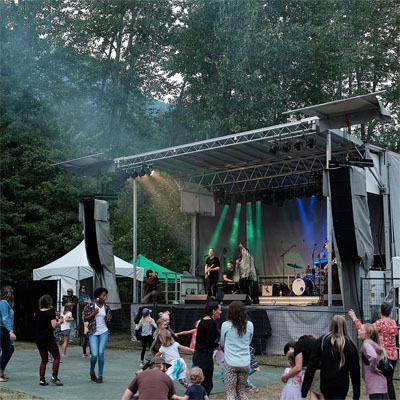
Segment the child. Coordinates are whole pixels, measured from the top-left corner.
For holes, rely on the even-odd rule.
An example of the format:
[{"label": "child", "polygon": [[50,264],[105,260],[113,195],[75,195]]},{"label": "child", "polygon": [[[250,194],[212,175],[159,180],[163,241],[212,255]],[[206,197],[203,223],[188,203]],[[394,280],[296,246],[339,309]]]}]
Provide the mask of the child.
[{"label": "child", "polygon": [[188,331],[184,331],[177,333],[176,332],[176,336],[192,334],[190,345],[189,347],[194,350],[195,348],[196,342],[197,328],[200,321],[201,320],[197,320],[194,325],[194,329]]},{"label": "child", "polygon": [[71,303],[66,303],[64,307],[63,315],[62,313],[59,317],[65,321],[61,324],[61,333],[63,338],[62,347],[62,352],[61,356],[64,357],[68,357],[66,353],[69,338],[71,323],[74,319],[72,316],[72,309],[73,307]]},{"label": "child", "polygon": [[150,315],[151,311],[147,308],[143,308],[142,313],[142,317],[139,322],[138,327],[141,327],[141,340],[142,346],[141,359],[140,368],[143,368],[144,364],[144,357],[147,346],[150,350],[151,343],[152,345],[153,338],[152,334],[153,332],[152,328],[158,329],[154,319]]},{"label": "child", "polygon": [[[302,400],[301,393],[301,388],[304,375],[304,371],[302,369],[297,375],[292,378],[288,379],[282,391],[280,399],[283,400]],[[289,370],[295,366],[295,358],[293,352],[289,352],[287,355],[287,359],[289,368],[285,368],[284,374],[288,373]]]},{"label": "child", "polygon": [[[250,371],[249,376],[256,372],[260,371],[259,365],[257,361],[255,356],[255,352],[254,348],[250,346]],[[246,388],[247,392],[252,393],[258,392],[258,391],[257,387],[253,384],[249,378],[248,377],[246,384]]]},{"label": "child", "polygon": [[165,362],[171,365],[165,373],[173,380],[178,379],[180,384],[187,388],[190,386],[186,379],[187,373],[187,366],[184,360],[180,357],[179,350],[186,351],[190,353],[194,353],[194,350],[187,347],[183,346],[178,343],[174,341],[170,332],[166,329],[159,332],[159,337],[161,344],[159,351],[156,355],[158,356],[162,355]]},{"label": "child", "polygon": [[205,389],[201,384],[204,380],[204,375],[201,368],[197,367],[193,367],[195,368],[190,369],[188,374],[190,381],[192,384],[186,391],[184,396],[174,396],[173,399],[176,400],[209,400],[207,393]]}]

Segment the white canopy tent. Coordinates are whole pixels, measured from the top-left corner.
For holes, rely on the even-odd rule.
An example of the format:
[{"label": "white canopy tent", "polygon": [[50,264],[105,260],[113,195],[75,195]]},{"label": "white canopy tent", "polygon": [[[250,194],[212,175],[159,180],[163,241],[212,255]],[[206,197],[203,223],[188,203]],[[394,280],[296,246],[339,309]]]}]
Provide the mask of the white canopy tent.
[{"label": "white canopy tent", "polygon": [[[78,246],[60,258],[42,267],[33,270],[33,280],[60,280],[60,285],[58,291],[58,301],[60,301],[62,295],[66,294],[68,288],[75,288],[74,294],[77,294],[79,289],[79,281],[84,279],[93,277],[93,271],[88,262],[84,240]],[[115,256],[114,257],[116,275],[121,276],[128,277],[133,279],[133,265]],[[144,269],[137,266],[136,279],[143,282],[144,276]]]}]

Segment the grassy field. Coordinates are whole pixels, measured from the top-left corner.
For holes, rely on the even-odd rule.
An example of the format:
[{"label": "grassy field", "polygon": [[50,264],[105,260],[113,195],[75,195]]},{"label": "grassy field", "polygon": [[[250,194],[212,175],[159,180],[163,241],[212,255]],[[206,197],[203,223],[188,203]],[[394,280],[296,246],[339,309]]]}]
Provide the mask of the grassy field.
[{"label": "grassy field", "polygon": [[[129,333],[113,333],[109,338],[107,346],[108,349],[130,352],[137,352],[141,350],[141,346],[139,342],[131,342]],[[272,384],[264,387],[259,387],[259,391],[248,395],[249,399],[260,400],[279,399],[283,386],[282,384]],[[11,391],[7,389],[0,388],[0,399],[9,400],[28,400],[32,399],[40,400],[41,398],[23,393]],[[284,365],[284,357],[274,356],[258,356],[257,359],[263,368],[272,368],[267,366],[278,362],[278,364]],[[15,345],[16,351],[27,349],[36,349],[36,345],[34,343],[24,342],[16,342]],[[217,400],[225,399],[226,395],[225,392],[210,395],[210,399]],[[369,399],[365,394],[365,386],[362,380],[361,387],[362,399]],[[395,383],[396,392],[400,394],[400,381],[396,380]],[[348,398],[352,398],[352,390],[349,391]],[[184,355],[184,358],[191,359],[191,355]]]}]

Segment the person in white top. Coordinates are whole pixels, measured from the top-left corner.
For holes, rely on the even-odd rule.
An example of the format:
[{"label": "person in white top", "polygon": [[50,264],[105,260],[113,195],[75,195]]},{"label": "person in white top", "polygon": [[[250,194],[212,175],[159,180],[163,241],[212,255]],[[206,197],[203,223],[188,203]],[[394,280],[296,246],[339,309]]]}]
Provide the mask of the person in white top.
[{"label": "person in white top", "polygon": [[[89,322],[88,331],[89,337],[89,341],[91,353],[90,364],[90,377],[92,381],[99,383],[103,383],[104,355],[109,333],[107,323],[111,318],[111,314],[109,306],[105,302],[107,298],[108,290],[105,288],[97,288],[94,292],[95,301],[86,305],[84,309],[84,320]],[[99,358],[98,377],[95,374],[95,368],[97,360]]]},{"label": "person in white top", "polygon": [[178,379],[180,384],[187,388],[191,385],[186,380],[188,368],[185,361],[181,357],[178,350],[185,351],[190,353],[194,353],[193,349],[181,345],[177,342],[175,342],[170,332],[167,329],[160,331],[159,336],[161,346],[156,356],[162,356],[166,363],[171,365],[168,369],[166,373],[172,380]]},{"label": "person in white top", "polygon": [[64,313],[59,316],[65,321],[60,326],[62,337],[62,352],[61,356],[64,357],[68,357],[66,351],[68,344],[70,333],[71,326],[71,322],[75,320],[72,316],[72,311],[73,305],[70,303],[66,303],[64,307],[64,311],[62,312]]}]

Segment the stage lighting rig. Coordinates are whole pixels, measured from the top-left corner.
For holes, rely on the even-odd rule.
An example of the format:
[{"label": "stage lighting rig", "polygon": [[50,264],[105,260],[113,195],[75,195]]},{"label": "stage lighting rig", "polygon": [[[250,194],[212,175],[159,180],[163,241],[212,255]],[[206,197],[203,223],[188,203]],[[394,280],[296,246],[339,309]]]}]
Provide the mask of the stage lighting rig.
[{"label": "stage lighting rig", "polygon": [[315,144],[316,141],[314,137],[310,136],[312,137],[308,137],[306,141],[306,146],[311,149],[314,148]]},{"label": "stage lighting rig", "polygon": [[302,150],[304,146],[304,142],[303,139],[297,139],[294,144],[294,148],[298,151]]},{"label": "stage lighting rig", "polygon": [[270,147],[269,152],[274,155],[276,155],[280,149],[278,144],[277,143],[273,143]]},{"label": "stage lighting rig", "polygon": [[282,150],[287,153],[288,152],[292,149],[291,148],[292,145],[290,141],[285,141],[282,146]]}]

